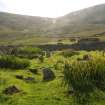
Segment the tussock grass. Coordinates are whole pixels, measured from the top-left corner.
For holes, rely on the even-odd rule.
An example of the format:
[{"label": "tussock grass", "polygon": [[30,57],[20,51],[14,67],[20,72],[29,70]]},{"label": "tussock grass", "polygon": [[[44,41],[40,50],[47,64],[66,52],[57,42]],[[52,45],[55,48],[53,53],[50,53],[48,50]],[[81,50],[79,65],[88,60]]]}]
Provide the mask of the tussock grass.
[{"label": "tussock grass", "polygon": [[86,105],[88,104],[89,105],[95,100],[96,102],[95,96],[97,91],[98,92],[100,93],[96,96],[99,98],[102,98],[103,96],[104,95],[100,96],[100,95],[103,91],[104,94],[105,90],[105,59],[101,56],[94,56],[92,60],[86,61],[78,61],[75,59],[76,60],[67,61],[65,64],[63,74],[64,75],[63,80],[64,78],[63,82],[65,86],[67,86],[68,91],[73,91],[74,99],[76,100],[73,100],[79,104]]},{"label": "tussock grass", "polygon": [[105,90],[105,84],[104,86],[105,82],[105,59],[99,58],[94,59],[89,61],[73,61],[70,63],[66,63],[64,69],[64,81],[65,85],[66,85],[70,88],[72,87],[75,92],[86,93],[86,92],[90,92],[94,90],[94,88],[97,88],[101,90]]}]

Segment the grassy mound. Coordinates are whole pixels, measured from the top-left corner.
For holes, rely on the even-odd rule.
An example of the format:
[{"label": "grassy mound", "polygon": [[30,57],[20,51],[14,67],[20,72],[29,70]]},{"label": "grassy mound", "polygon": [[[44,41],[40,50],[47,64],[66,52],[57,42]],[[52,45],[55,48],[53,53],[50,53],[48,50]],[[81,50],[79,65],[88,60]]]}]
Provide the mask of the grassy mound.
[{"label": "grassy mound", "polygon": [[1,56],[0,59],[0,68],[4,68],[17,69],[22,69],[26,68],[30,65],[29,61],[25,59],[21,59],[17,57],[13,56],[5,55],[6,56]]},{"label": "grassy mound", "polygon": [[69,49],[70,50],[65,50],[60,53],[60,54],[66,58],[71,57],[75,55],[79,55],[79,52]]},{"label": "grassy mound", "polygon": [[44,53],[43,52],[40,48],[28,47],[21,47],[17,49],[18,50],[13,52],[15,52],[14,56],[15,55],[22,58],[27,58],[31,59],[34,58],[38,58],[42,56],[43,56]]}]

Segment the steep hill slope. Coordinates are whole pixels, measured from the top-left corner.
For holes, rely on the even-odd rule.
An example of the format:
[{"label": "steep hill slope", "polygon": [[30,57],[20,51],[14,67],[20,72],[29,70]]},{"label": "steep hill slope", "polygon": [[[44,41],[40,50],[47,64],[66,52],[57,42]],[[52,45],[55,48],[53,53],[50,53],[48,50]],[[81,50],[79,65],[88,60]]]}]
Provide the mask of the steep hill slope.
[{"label": "steep hill slope", "polygon": [[49,28],[49,25],[53,24],[52,23],[52,19],[39,17],[30,16],[20,15],[5,13],[1,12],[0,15],[0,31],[7,31],[11,32],[11,31],[15,32],[14,31],[18,32],[27,33],[42,34],[42,32],[46,32]]},{"label": "steep hill slope", "polygon": [[103,5],[99,5],[85,9],[75,12],[68,14],[63,17],[58,18],[57,21],[57,25],[55,26],[59,27],[58,29],[60,30],[61,34],[79,35],[86,35],[87,37],[88,33],[90,35],[96,34],[100,33],[99,34],[104,32],[105,34],[105,4],[101,4]]},{"label": "steep hill slope", "polygon": [[44,40],[45,40],[44,42],[49,41],[51,41],[50,40],[45,38],[45,37],[52,37],[77,36],[85,37],[89,36],[98,35],[104,35],[105,33],[105,4],[101,4],[103,5],[99,5],[81,10],[79,11],[73,12],[64,16],[55,19],[51,18],[45,18],[41,17],[29,16],[19,15],[6,13],[0,12],[0,44],[5,44],[3,43],[10,44],[15,44],[12,42],[16,42],[18,44],[22,44],[33,42],[38,43],[38,42],[38,40],[42,37],[42,41],[41,39],[39,42],[41,42]]}]

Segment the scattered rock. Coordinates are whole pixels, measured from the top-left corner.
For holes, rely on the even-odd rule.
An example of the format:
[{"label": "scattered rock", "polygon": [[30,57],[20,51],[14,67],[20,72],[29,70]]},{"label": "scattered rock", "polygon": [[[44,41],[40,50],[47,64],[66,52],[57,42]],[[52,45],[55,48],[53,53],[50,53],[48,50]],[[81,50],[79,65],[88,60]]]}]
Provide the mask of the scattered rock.
[{"label": "scattered rock", "polygon": [[47,58],[51,57],[51,52],[50,51],[46,51],[46,56]]},{"label": "scattered rock", "polygon": [[83,60],[91,60],[93,58],[89,55],[84,55],[83,58]]},{"label": "scattered rock", "polygon": [[72,94],[73,96],[74,92],[73,90],[70,90],[69,89],[68,94]]},{"label": "scattered rock", "polygon": [[35,82],[35,79],[32,77],[28,77],[23,79],[27,82]]},{"label": "scattered rock", "polygon": [[23,80],[27,82],[35,82],[35,78],[33,77],[25,77],[22,75],[16,75],[16,78],[19,79]]},{"label": "scattered rock", "polygon": [[11,95],[16,94],[14,93],[19,93],[21,91],[15,86],[11,86],[7,88],[3,91],[3,93]]},{"label": "scattered rock", "polygon": [[55,74],[54,73],[51,69],[47,68],[44,68],[43,71],[43,80],[46,81],[53,80],[55,78]]},{"label": "scattered rock", "polygon": [[38,69],[30,69],[28,70],[34,74],[38,74]]},{"label": "scattered rock", "polygon": [[19,79],[23,79],[23,75],[16,75],[16,78]]}]

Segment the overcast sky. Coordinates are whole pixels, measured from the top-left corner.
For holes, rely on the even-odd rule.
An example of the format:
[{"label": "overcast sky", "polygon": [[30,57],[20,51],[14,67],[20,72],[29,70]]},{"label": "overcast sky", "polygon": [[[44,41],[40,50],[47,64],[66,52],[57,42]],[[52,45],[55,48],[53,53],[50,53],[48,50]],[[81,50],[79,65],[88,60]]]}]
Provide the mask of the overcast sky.
[{"label": "overcast sky", "polygon": [[95,5],[105,3],[105,0],[0,0],[0,11],[4,11],[7,12],[20,14],[27,15],[37,16],[48,17],[57,17],[62,16],[70,12],[85,8]]}]

